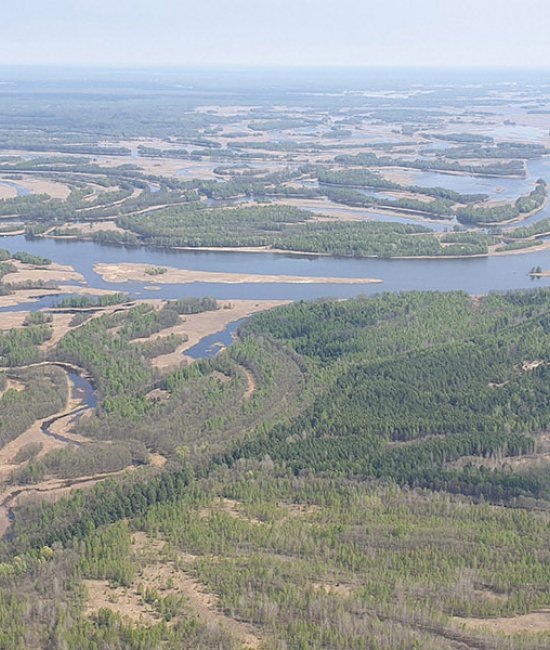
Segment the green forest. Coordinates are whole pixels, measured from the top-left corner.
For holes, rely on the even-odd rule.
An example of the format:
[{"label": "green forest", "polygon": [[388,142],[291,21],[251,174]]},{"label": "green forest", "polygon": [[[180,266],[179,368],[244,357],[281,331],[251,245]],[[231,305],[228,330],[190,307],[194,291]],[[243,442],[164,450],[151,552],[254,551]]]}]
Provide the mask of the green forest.
[{"label": "green forest", "polygon": [[[161,333],[186,315],[220,308],[213,298],[168,301],[161,308],[139,305],[79,322],[40,358],[77,365],[92,376],[99,400],[94,414],[75,425],[86,444],[45,453],[34,444],[22,449],[11,481],[22,486],[108,473],[111,478],[54,502],[27,500],[13,508],[14,521],[0,545],[0,648],[269,648],[502,648],[543,650],[550,640],[547,632],[493,633],[471,621],[511,620],[550,607],[548,543],[550,488],[546,463],[547,431],[550,424],[550,291],[536,290],[472,298],[464,293],[412,292],[341,301],[299,302],[253,316],[240,330],[239,341],[221,355],[161,374],[150,365],[150,359],[174,348],[176,341]],[[18,370],[6,355],[2,376],[2,446],[35,420],[55,413],[66,398],[63,369],[50,365]],[[255,392],[246,398],[247,376],[254,376]],[[52,325],[28,323],[14,334]],[[148,399],[153,388],[166,395],[160,402]],[[165,458],[162,467],[150,463],[154,455]],[[209,605],[197,605],[200,594],[208,594]],[[14,355],[15,338],[4,354]],[[40,350],[40,336],[30,346]]]}]

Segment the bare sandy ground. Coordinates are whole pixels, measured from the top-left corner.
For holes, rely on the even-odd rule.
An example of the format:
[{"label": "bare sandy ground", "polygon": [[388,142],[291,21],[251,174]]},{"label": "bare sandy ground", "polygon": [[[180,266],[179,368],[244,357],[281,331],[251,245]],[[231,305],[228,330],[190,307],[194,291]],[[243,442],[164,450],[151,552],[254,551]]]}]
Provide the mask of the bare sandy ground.
[{"label": "bare sandy ground", "polygon": [[9,185],[5,185],[1,184],[2,180],[9,180],[7,179],[0,179],[0,200],[15,198],[17,196],[17,192],[15,187]]},{"label": "bare sandy ground", "polygon": [[187,340],[179,346],[174,352],[157,357],[152,360],[152,365],[161,370],[165,370],[179,366],[186,362],[193,362],[191,358],[184,356],[184,352],[199,342],[202,338],[223,330],[230,323],[258,312],[267,310],[288,303],[289,301],[266,300],[266,301],[237,300],[233,301],[219,301],[221,308],[215,311],[209,311],[196,314],[186,315],[183,322],[171,328],[163,330],[147,340],[153,340],[161,336],[166,336],[170,334],[183,335],[187,336]]},{"label": "bare sandy ground", "polygon": [[71,285],[59,285],[60,293],[72,293],[81,295],[98,296],[112,294],[113,292],[109,290],[96,288],[87,286]]},{"label": "bare sandy ground", "polygon": [[[140,582],[147,588],[153,588],[167,595],[170,594],[184,597],[187,604],[201,622],[224,631],[240,641],[243,649],[252,650],[259,647],[261,639],[254,627],[233,618],[222,612],[217,594],[207,591],[206,586],[197,581],[186,565],[199,558],[190,554],[178,553],[176,563],[172,560],[159,560],[164,544],[161,540],[152,539],[143,533],[135,533],[132,537],[132,554],[146,564],[129,589],[110,586],[106,580],[83,580],[89,596],[84,610],[87,615],[93,615],[103,607],[113,611],[135,623],[159,623],[159,615],[152,606],[146,603],[137,588]],[[167,624],[171,625],[177,622],[177,618]]]},{"label": "bare sandy ground", "polygon": [[116,225],[115,221],[100,221],[96,222],[72,222],[64,224],[62,228],[78,229],[84,234],[91,234],[100,231],[110,231],[127,232]]},{"label": "bare sandy ground", "polygon": [[[188,180],[192,178],[209,179],[218,178],[211,169],[218,164],[208,161],[194,160],[171,158],[149,157],[128,158],[101,156],[94,157],[101,166],[110,167],[115,167],[124,163],[138,166],[141,170],[147,174],[177,178],[184,180]],[[178,170],[186,169],[190,170],[189,174],[180,174]],[[183,144],[180,148],[186,148]]]},{"label": "bare sandy ground", "polygon": [[18,272],[6,274],[3,279],[3,283],[16,283],[30,281],[37,281],[41,280],[55,282],[84,282],[84,277],[79,273],[74,271],[73,267],[53,262],[46,266],[39,266],[24,264],[18,261],[13,261],[14,266],[16,266]]},{"label": "bare sandy ground", "polygon": [[13,229],[9,231],[0,233],[0,237],[3,237],[17,235],[21,235],[25,234],[25,228],[21,227],[21,225],[17,224],[13,224]]},{"label": "bare sandy ground", "polygon": [[35,194],[48,194],[51,198],[65,199],[70,195],[70,189],[66,184],[38,177],[28,177],[26,176],[22,179],[17,181],[18,184],[26,188]]},{"label": "bare sandy ground", "polygon": [[[429,217],[409,212],[374,207],[366,208],[340,205],[325,198],[317,199],[290,199],[273,200],[272,204],[287,205],[317,213],[325,220],[338,221],[380,221],[371,215],[375,214],[391,223],[391,219],[387,219],[392,216],[401,218],[405,217],[419,222],[438,223],[445,223],[445,220],[430,219]],[[405,198],[405,193],[395,193],[397,198]],[[414,199],[423,200],[418,196],[414,195]],[[449,228],[452,224],[449,220]],[[413,195],[409,195],[412,199]]]},{"label": "bare sandy ground", "polygon": [[452,617],[454,621],[460,623],[470,629],[476,629],[509,635],[517,633],[526,632],[535,633],[546,632],[550,630],[550,609],[544,609],[537,612],[517,616],[486,619]]},{"label": "bare sandy ground", "polygon": [[[36,301],[40,296],[47,295],[57,295],[59,291],[51,289],[39,289],[35,290],[18,290],[15,294],[0,296],[0,307],[11,307],[23,303]],[[3,319],[5,314],[1,314],[0,319]]]},{"label": "bare sandy ground", "polygon": [[0,316],[0,330],[6,331],[15,328],[22,327],[24,319],[27,315],[27,312],[3,312]]},{"label": "bare sandy ground", "polygon": [[321,283],[340,284],[364,284],[379,283],[383,280],[367,278],[326,277],[293,276],[211,272],[179,269],[168,267],[166,273],[159,275],[147,275],[146,270],[155,268],[149,265],[128,263],[116,264],[97,263],[93,269],[107,282],[144,281],[153,284],[182,284],[198,282],[237,284],[246,283],[281,283],[304,284]]}]

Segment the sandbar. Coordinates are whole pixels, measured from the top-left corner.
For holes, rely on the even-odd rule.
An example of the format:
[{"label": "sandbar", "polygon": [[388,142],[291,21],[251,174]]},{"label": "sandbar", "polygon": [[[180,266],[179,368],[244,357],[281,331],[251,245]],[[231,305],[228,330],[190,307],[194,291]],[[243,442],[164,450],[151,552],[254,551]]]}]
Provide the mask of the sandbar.
[{"label": "sandbar", "polygon": [[123,263],[117,264],[97,263],[93,268],[105,281],[116,283],[132,281],[142,281],[152,284],[183,284],[199,282],[231,284],[254,283],[309,284],[363,284],[382,283],[381,279],[365,278],[296,276],[284,275],[271,275],[215,272],[180,269],[169,267],[162,267],[167,270],[161,274],[153,275],[146,272],[155,268],[151,265],[143,264]]}]

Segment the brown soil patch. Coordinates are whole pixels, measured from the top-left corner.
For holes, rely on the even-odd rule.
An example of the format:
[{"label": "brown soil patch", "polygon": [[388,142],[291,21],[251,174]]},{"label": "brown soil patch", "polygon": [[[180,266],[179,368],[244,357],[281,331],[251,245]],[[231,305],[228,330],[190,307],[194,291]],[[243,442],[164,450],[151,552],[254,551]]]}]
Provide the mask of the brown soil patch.
[{"label": "brown soil patch", "polygon": [[219,606],[219,600],[216,594],[206,591],[205,586],[198,582],[186,572],[177,569],[172,562],[158,563],[146,566],[141,577],[142,582],[159,590],[163,595],[172,593],[184,596],[201,621],[228,631],[231,635],[241,640],[244,648],[254,649],[259,647],[261,640],[252,626],[228,616],[221,612]]},{"label": "brown soil patch", "polygon": [[154,608],[143,600],[140,595],[134,592],[132,588],[116,587],[111,587],[107,580],[82,580],[88,594],[88,599],[84,609],[84,614],[88,616],[96,614],[102,609],[108,609],[121,616],[130,619],[133,623],[142,625],[159,623],[160,617]]},{"label": "brown soil patch", "polygon": [[26,316],[27,316],[27,312],[3,312],[0,321],[0,330],[10,330],[14,328],[22,327]]},{"label": "brown soil patch", "polygon": [[146,394],[146,398],[152,402],[161,403],[165,402],[169,399],[170,393],[168,390],[159,388],[157,388],[150,391]]},{"label": "brown soil patch", "polygon": [[164,456],[160,454],[150,454],[149,459],[149,464],[155,467],[162,467],[166,464],[167,460],[168,459]]},{"label": "brown soil patch", "polygon": [[346,598],[350,597],[353,593],[353,589],[351,585],[337,582],[313,582],[312,585],[314,589],[319,591],[323,591],[328,594],[335,594],[341,597]]},{"label": "brown soil patch", "polygon": [[247,387],[243,396],[243,402],[251,401],[250,400],[257,391],[257,385],[256,380],[252,372],[243,366],[240,366],[245,375],[247,382]]},{"label": "brown soil patch", "polygon": [[114,221],[98,221],[96,222],[72,222],[66,223],[60,228],[66,228],[77,229],[84,235],[96,233],[98,231],[105,231],[126,232],[118,226]]},{"label": "brown soil patch", "polygon": [[221,506],[224,512],[236,519],[255,525],[263,525],[266,523],[259,519],[249,516],[242,512],[243,504],[236,500],[228,498],[221,498]]},{"label": "brown soil patch", "polygon": [[322,508],[320,506],[303,504],[285,504],[284,507],[287,511],[289,516],[295,517],[307,515],[311,516],[322,512]]},{"label": "brown soil patch", "polygon": [[530,362],[526,361],[522,363],[522,369],[524,372],[528,372],[533,370],[539,367],[540,366],[545,364],[545,361],[541,360],[535,360]]},{"label": "brown soil patch", "polygon": [[475,629],[508,635],[525,632],[534,633],[546,632],[550,631],[550,609],[545,609],[540,611],[508,618],[504,617],[500,618],[486,619],[452,617],[454,621],[462,624],[468,628]]},{"label": "brown soil patch", "polygon": [[[188,605],[201,621],[227,631],[236,638],[241,640],[244,648],[254,649],[259,647],[261,640],[252,626],[225,615],[219,608],[219,600],[216,594],[207,592],[205,586],[198,582],[186,571],[181,569],[172,561],[146,563],[148,558],[158,557],[165,545],[164,540],[154,539],[143,532],[132,533],[132,547],[134,552],[146,562],[141,574],[137,576],[130,588],[110,587],[107,581],[97,580],[84,580],[88,593],[88,601],[85,611],[88,615],[94,614],[103,608],[109,609],[129,619],[137,624],[151,624],[159,621],[160,617],[153,607],[146,604],[136,588],[140,584],[157,590],[162,598],[172,593],[184,597]],[[180,553],[180,560],[194,562],[198,557]],[[177,622],[177,616],[172,623]]]},{"label": "brown soil patch", "polygon": [[0,179],[0,200],[15,198],[17,195],[17,191],[15,187],[9,185],[5,185],[1,184],[3,180],[9,180],[7,179]]},{"label": "brown soil patch", "polygon": [[14,390],[18,392],[25,390],[25,386],[23,383],[13,379],[8,378],[6,381],[6,385],[4,389],[0,393],[0,397],[10,390]]}]

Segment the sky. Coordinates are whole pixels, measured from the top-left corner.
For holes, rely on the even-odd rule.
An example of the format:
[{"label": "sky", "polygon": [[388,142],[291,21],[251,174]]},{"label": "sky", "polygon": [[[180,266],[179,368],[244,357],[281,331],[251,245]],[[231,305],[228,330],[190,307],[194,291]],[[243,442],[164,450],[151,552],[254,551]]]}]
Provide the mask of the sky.
[{"label": "sky", "polygon": [[0,64],[37,64],[139,66],[249,65],[256,66],[369,66],[546,68],[550,66],[550,0],[3,0],[0,34]]}]

